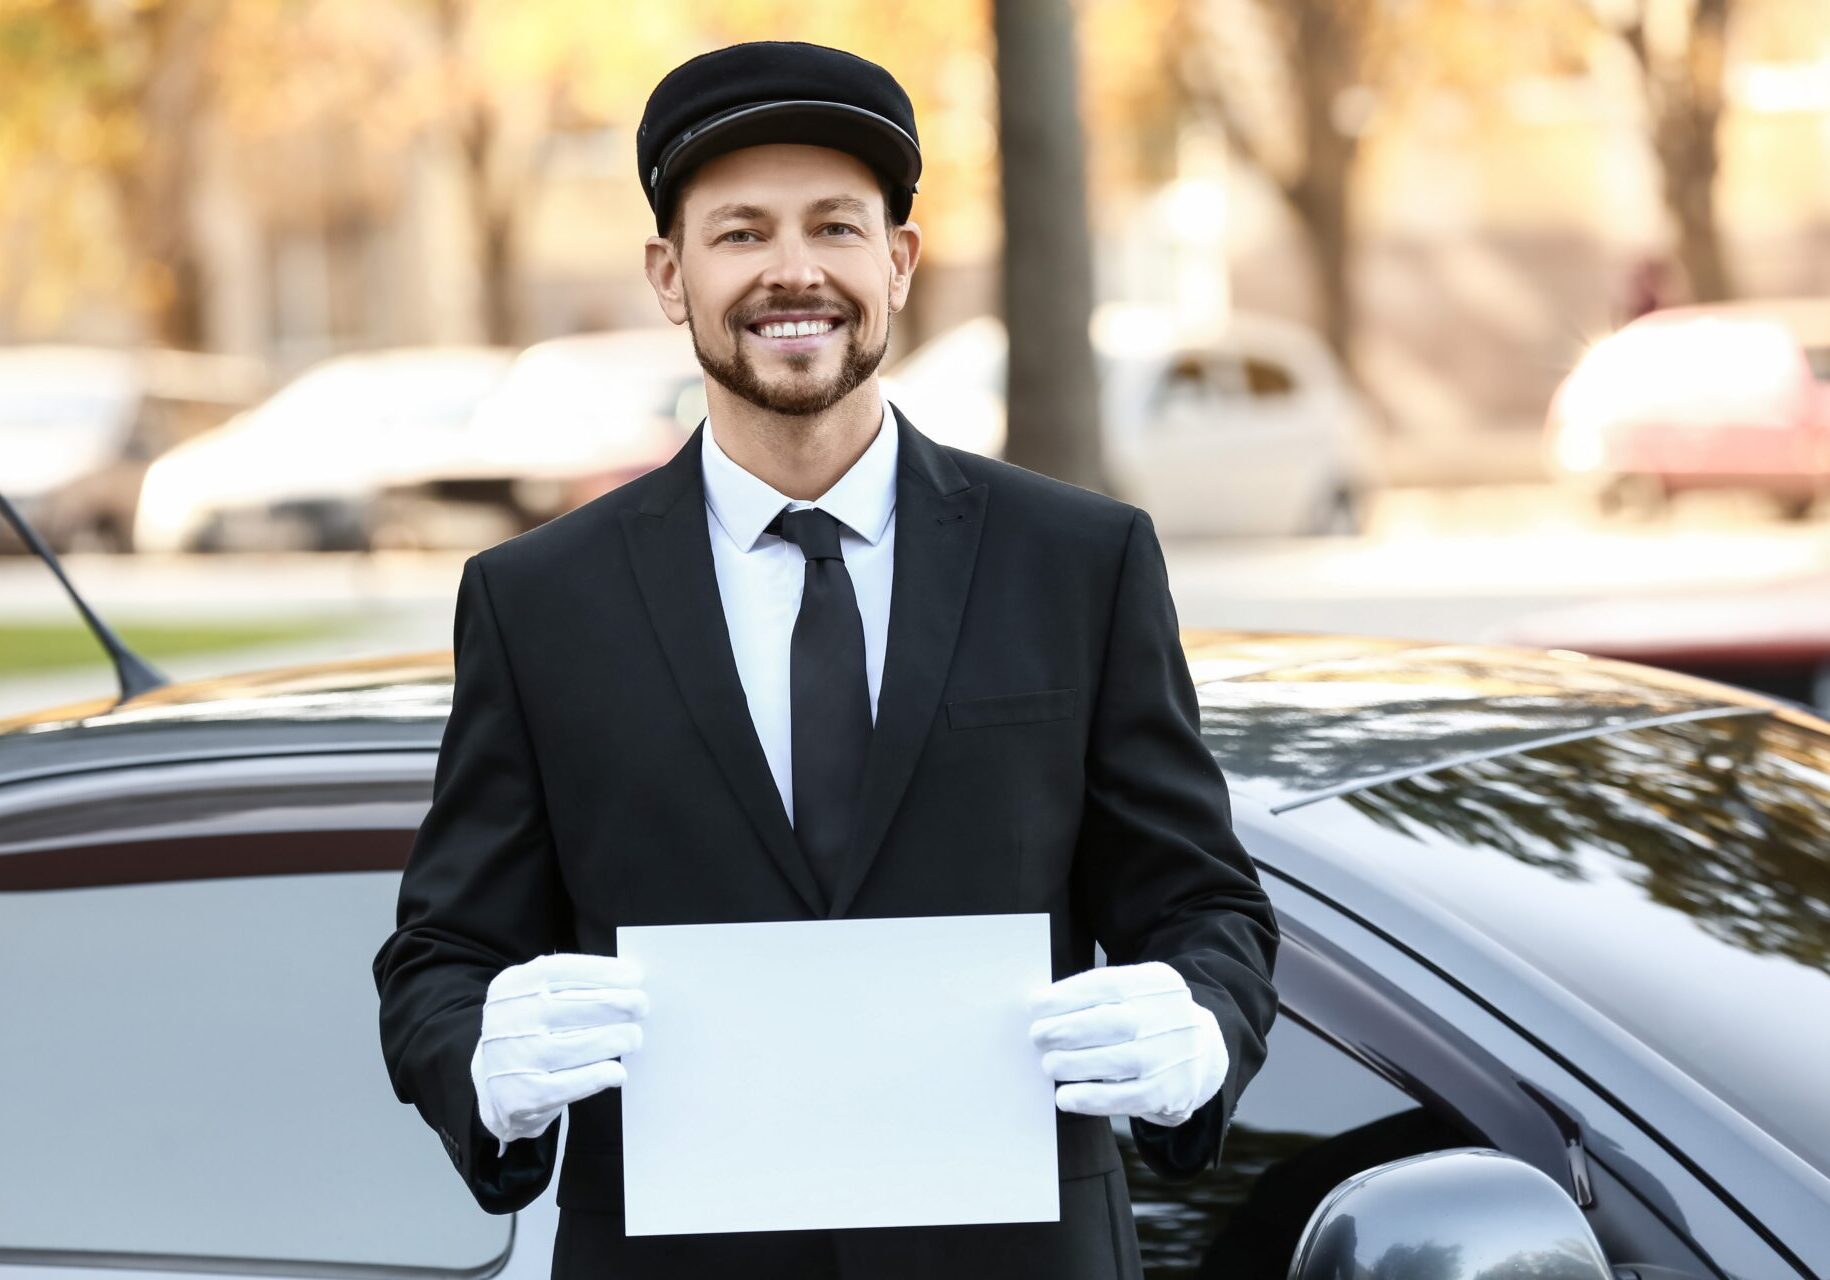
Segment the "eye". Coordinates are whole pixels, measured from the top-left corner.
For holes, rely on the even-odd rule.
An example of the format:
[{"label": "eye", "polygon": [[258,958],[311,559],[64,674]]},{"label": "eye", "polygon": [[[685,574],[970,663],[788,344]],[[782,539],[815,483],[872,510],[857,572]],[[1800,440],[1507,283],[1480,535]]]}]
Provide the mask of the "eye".
[{"label": "eye", "polygon": [[742,229],[738,229],[724,233],[717,238],[720,241],[730,240],[732,236],[754,236],[754,232]]},{"label": "eye", "polygon": [[821,229],[822,231],[836,229],[854,234],[859,234],[857,228],[849,224],[839,223],[830,223],[824,225]]}]

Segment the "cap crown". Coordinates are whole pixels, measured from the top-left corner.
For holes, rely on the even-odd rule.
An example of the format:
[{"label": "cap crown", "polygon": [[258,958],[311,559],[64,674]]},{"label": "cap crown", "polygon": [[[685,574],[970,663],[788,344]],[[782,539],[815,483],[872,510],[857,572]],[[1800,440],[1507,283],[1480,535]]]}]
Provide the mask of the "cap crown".
[{"label": "cap crown", "polygon": [[[843,50],[804,42],[762,41],[737,44],[700,55],[671,70],[650,93],[637,134],[638,171],[644,192],[661,225],[667,220],[672,193],[691,166],[670,164],[671,157],[683,155],[696,132],[737,110],[772,103],[831,103],[861,120],[866,112],[906,135],[906,142],[896,149],[874,147],[856,128],[835,128],[829,145],[853,152],[883,170],[893,183],[912,192],[920,168],[917,133],[911,101],[893,76],[880,65]],[[811,141],[804,111],[792,133],[779,140]],[[740,135],[745,146],[757,140],[760,132],[754,125]],[[711,152],[694,150],[693,163],[706,159]],[[892,131],[880,124],[875,127],[887,136]]]}]

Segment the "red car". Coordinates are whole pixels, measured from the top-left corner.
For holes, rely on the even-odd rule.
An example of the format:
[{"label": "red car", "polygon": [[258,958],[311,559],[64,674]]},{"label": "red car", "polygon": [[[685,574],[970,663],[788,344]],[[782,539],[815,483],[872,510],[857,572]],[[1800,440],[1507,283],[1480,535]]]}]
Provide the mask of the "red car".
[{"label": "red car", "polygon": [[1830,712],[1830,574],[1815,574],[1794,580],[1739,589],[1594,601],[1535,613],[1496,628],[1482,638],[1492,642],[1581,653],[1644,664],[1758,691]]},{"label": "red car", "polygon": [[1749,488],[1769,494],[1788,518],[1801,518],[1830,496],[1830,299],[1789,299],[1664,309],[1639,318],[1594,345],[1567,376],[1552,399],[1545,429],[1551,472],[1592,489],[1605,511],[1636,498],[1641,506],[1658,506],[1674,492],[1705,488]]}]

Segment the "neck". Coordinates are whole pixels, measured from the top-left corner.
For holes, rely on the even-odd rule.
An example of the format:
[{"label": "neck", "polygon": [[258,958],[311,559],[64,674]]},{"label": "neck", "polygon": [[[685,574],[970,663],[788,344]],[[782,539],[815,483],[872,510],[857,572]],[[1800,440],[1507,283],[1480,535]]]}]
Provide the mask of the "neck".
[{"label": "neck", "polygon": [[822,413],[801,416],[780,414],[747,402],[713,380],[706,378],[709,425],[720,449],[737,464],[791,499],[813,501],[826,492],[846,473],[875,439],[879,425],[894,429],[884,417],[878,380],[875,375]]}]

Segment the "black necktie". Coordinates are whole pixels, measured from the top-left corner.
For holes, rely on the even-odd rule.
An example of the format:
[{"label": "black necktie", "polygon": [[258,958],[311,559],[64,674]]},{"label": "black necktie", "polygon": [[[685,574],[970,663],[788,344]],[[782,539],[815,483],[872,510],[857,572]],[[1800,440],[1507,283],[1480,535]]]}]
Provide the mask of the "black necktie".
[{"label": "black necktie", "polygon": [[840,550],[839,522],[827,512],[811,508],[782,511],[767,529],[800,547],[805,558],[804,587],[791,641],[791,735],[794,830],[829,904],[832,900],[849,845],[872,724],[862,623],[852,583]]}]

